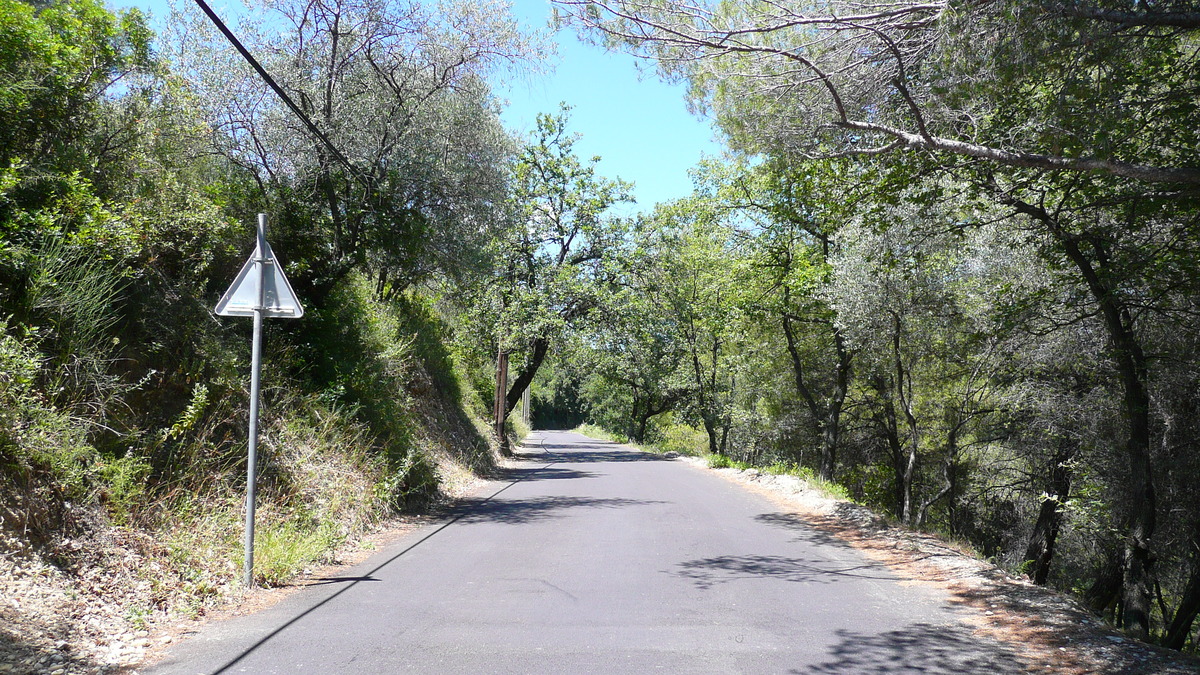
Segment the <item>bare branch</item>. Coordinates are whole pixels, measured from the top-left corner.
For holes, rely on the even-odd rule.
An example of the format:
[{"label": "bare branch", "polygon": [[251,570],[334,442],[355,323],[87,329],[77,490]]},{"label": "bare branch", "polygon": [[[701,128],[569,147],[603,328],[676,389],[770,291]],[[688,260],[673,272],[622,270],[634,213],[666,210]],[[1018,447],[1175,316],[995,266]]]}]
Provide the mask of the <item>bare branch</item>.
[{"label": "bare branch", "polygon": [[[567,9],[574,24],[642,56],[655,59],[666,76],[689,78],[708,92],[699,106],[744,106],[747,98],[757,98],[767,105],[742,113],[750,129],[740,131],[751,146],[778,147],[781,142],[821,147],[821,157],[829,150],[829,137],[820,138],[820,128],[848,131],[835,141],[850,147],[832,148],[833,155],[880,154],[906,147],[973,158],[1005,166],[1108,175],[1148,183],[1200,186],[1200,166],[1192,166],[1174,142],[1146,136],[1146,161],[1112,151],[1099,139],[1095,149],[1037,151],[1020,149],[1020,143],[1042,132],[1063,135],[1054,125],[1042,130],[1019,127],[983,141],[975,134],[988,117],[970,108],[964,109],[927,89],[922,59],[939,51],[951,28],[970,24],[962,12],[983,12],[997,36],[1006,28],[1004,14],[989,15],[996,2],[958,4],[896,0],[876,3],[832,2],[801,6],[779,0],[766,0],[728,11],[731,5],[644,0],[553,0]],[[1068,15],[1129,25],[1191,28],[1200,12],[1118,12],[1065,3],[1037,3],[1027,11],[1043,13],[1048,21]],[[1157,89],[1128,105],[1149,115],[1163,106]],[[862,131],[895,139],[876,148],[855,149]]]}]

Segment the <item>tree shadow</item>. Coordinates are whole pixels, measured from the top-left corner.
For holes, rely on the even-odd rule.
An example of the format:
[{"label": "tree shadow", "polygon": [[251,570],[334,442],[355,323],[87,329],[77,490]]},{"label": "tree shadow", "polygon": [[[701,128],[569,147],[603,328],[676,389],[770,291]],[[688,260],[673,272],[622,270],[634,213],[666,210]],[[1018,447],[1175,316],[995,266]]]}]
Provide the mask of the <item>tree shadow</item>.
[{"label": "tree shadow", "polygon": [[796,533],[795,541],[801,541],[819,545],[833,546],[844,549],[852,550],[853,548],[848,542],[827,532],[817,529],[812,522],[799,514],[791,513],[764,513],[755,517],[756,521],[769,525],[783,528]]},{"label": "tree shadow", "polygon": [[720,584],[749,579],[771,579],[799,583],[813,583],[828,584],[847,578],[886,580],[894,580],[894,576],[888,573],[885,565],[873,562],[863,562],[859,564],[848,564],[844,562],[768,555],[749,555],[745,556],[721,556],[684,562],[677,565],[680,569],[675,575],[689,579],[700,589],[708,589]]},{"label": "tree shadow", "polygon": [[379,578],[369,576],[347,576],[317,577],[303,581],[304,582],[295,585],[304,587],[311,586],[318,586],[339,583],[378,582]]},{"label": "tree shadow", "polygon": [[489,476],[498,481],[529,482],[543,480],[568,480],[592,478],[597,477],[596,473],[572,469],[552,467],[545,467],[541,468],[499,468]]},{"label": "tree shadow", "polygon": [[788,671],[792,673],[815,673],[877,675],[904,673],[947,674],[970,673],[1003,673],[1024,671],[1029,666],[1013,650],[995,641],[980,637],[964,626],[917,623],[898,630],[877,634],[861,633],[843,629],[836,631],[839,642],[831,648],[831,658],[824,662]]},{"label": "tree shadow", "polygon": [[[81,654],[58,646],[67,635],[51,626],[44,625],[37,617],[23,617],[16,609],[0,613],[0,672],[29,673],[50,672],[60,668],[69,672],[104,672],[105,664],[88,654]],[[18,631],[30,631],[34,634],[24,634]],[[34,624],[31,631],[30,623]]]},{"label": "tree shadow", "polygon": [[505,500],[466,499],[454,513],[457,522],[468,523],[493,522],[507,524],[523,524],[561,517],[566,510],[584,508],[597,508],[601,509],[618,508],[667,503],[661,501],[614,498],[601,498],[554,496],[536,498]]},{"label": "tree shadow", "polygon": [[[627,450],[568,450],[559,452],[547,451],[546,459],[567,464],[590,463],[643,462],[650,461],[669,461],[664,457],[656,454]],[[545,446],[549,449],[554,446]]]}]

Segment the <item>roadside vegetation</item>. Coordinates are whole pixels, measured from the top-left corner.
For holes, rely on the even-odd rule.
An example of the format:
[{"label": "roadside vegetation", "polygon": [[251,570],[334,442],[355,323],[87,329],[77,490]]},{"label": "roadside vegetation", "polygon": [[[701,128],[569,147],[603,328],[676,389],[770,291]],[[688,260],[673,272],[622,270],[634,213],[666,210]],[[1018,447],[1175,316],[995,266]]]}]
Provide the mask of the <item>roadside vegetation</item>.
[{"label": "roadside vegetation", "polygon": [[662,76],[689,82],[693,105],[713,118],[732,152],[696,167],[694,196],[657,207],[631,221],[596,320],[560,344],[555,369],[534,392],[535,412],[549,426],[595,425],[649,447],[702,436],[703,455],[728,466],[799,467],[909,527],[942,531],[1034,582],[1076,593],[1089,608],[1138,638],[1193,651],[1200,600],[1200,512],[1197,505],[1197,286],[1200,162],[1195,96],[1200,86],[1199,22],[1187,3],[1062,2],[715,3],[561,0],[565,21],[596,42],[643,56]]},{"label": "roadside vegetation", "polygon": [[[137,10],[113,12],[96,0],[38,3],[0,0],[0,519],[6,556],[57,569],[77,593],[113,600],[130,626],[140,629],[169,614],[197,615],[239,589],[245,490],[250,321],[214,317],[211,308],[252,250],[254,213],[268,213],[270,239],[307,311],[303,321],[266,321],[255,582],[281,586],[394,515],[424,509],[493,469],[498,445],[488,424],[495,343],[453,323],[464,311],[455,295],[480,284],[492,262],[479,251],[513,222],[504,208],[510,164],[523,142],[503,131],[483,78],[492,67],[529,64],[536,37],[520,34],[502,6],[463,4],[446,15],[400,13],[384,2],[330,65],[330,14],[302,27],[279,20],[306,10],[302,4],[275,4],[271,21],[253,12],[240,28],[292,95],[307,100],[331,87],[356,106],[309,110],[352,164],[339,167],[194,12],[173,17],[174,34],[155,36]],[[36,633],[19,613],[5,616],[4,634],[18,648]],[[315,51],[292,50],[301,39]],[[125,596],[117,586],[145,590]]]},{"label": "roadside vegetation", "polygon": [[74,578],[83,593],[102,593],[98,572],[116,570],[147,589],[122,609],[129,624],[144,625],[169,612],[198,613],[237,587],[245,479],[250,323],[210,311],[252,249],[254,213],[269,214],[269,238],[307,312],[303,320],[266,322],[258,582],[279,585],[394,514],[423,509],[493,467],[512,441],[491,431],[498,356],[511,364],[501,410],[515,436],[528,432],[513,414],[528,391],[534,428],[586,428],[659,451],[707,457],[710,464],[797,475],[913,527],[943,532],[1030,580],[1078,594],[1090,609],[1139,638],[1194,652],[1200,600],[1200,322],[1200,81],[1199,20],[1180,2],[889,2],[862,15],[860,3],[700,3],[559,0],[561,19],[588,38],[641,55],[664,76],[690,82],[693,107],[710,115],[730,151],[694,168],[695,194],[624,218],[611,214],[634,190],[575,153],[569,104],[544,114],[526,138],[504,129],[488,78],[538,72],[548,39],[520,28],[503,2],[278,1],[246,13],[233,28],[329,142],[317,138],[193,7],[181,7],[158,36],[138,11],[113,12],[97,0],[0,0],[0,513],[6,549]]}]

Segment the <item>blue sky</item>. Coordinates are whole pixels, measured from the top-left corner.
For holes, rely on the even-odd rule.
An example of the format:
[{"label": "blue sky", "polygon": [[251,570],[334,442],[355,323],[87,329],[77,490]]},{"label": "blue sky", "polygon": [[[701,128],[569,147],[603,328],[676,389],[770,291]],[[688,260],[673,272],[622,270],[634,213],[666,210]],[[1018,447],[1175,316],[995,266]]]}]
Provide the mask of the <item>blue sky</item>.
[{"label": "blue sky", "polygon": [[[510,102],[502,117],[507,125],[522,135],[535,128],[537,113],[556,111],[561,100],[571,105],[570,128],[583,135],[575,150],[585,159],[598,154],[602,159],[597,169],[603,175],[634,182],[638,205],[621,211],[628,213],[651,209],[655,203],[691,194],[691,181],[687,173],[705,155],[718,155],[721,149],[708,122],[691,115],[686,108],[684,86],[663,84],[652,72],[640,76],[634,57],[610,52],[582,43],[568,30],[558,32],[559,54],[555,71],[544,77],[525,76],[510,82],[492,82],[497,96]],[[516,17],[530,27],[544,27],[551,14],[550,0],[512,0]],[[166,0],[109,0],[117,8],[137,6],[154,15],[153,25],[167,13]],[[228,6],[236,3],[209,0],[218,13],[227,17]]]},{"label": "blue sky", "polygon": [[[534,127],[538,112],[554,112],[561,100],[573,106],[570,126],[584,136],[575,148],[583,158],[600,155],[599,173],[635,182],[636,210],[648,210],[657,202],[688,195],[693,187],[687,172],[705,155],[717,155],[721,152],[708,121],[697,118],[686,111],[685,86],[662,83],[651,70],[640,77],[635,59],[627,54],[614,53],[580,42],[571,30],[558,32],[559,62],[552,75],[529,82],[496,83],[496,94],[511,101],[502,118],[511,129],[526,132]],[[527,25],[544,26],[551,13],[549,0],[514,0],[514,14]]]}]

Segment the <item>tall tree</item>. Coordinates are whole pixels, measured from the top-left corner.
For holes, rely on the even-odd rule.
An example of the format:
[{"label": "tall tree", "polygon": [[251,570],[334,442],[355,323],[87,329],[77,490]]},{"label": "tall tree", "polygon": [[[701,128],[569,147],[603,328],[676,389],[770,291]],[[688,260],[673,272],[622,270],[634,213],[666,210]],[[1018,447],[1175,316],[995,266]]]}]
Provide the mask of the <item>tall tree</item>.
[{"label": "tall tree", "polygon": [[307,241],[308,269],[298,270],[325,286],[356,265],[372,272],[380,295],[392,295],[435,270],[451,273],[474,264],[496,222],[496,206],[505,199],[507,163],[516,149],[498,121],[498,107],[485,78],[496,69],[534,64],[543,46],[539,37],[522,34],[507,7],[499,2],[453,2],[434,7],[377,0],[285,0],[239,21],[234,30],[289,96],[333,144],[335,151],[314,136],[196,9],[175,20],[174,54],[212,128],[214,148],[253,176],[263,192],[283,205],[281,225]]},{"label": "tall tree", "polygon": [[492,275],[476,304],[476,324],[495,337],[499,350],[521,357],[515,374],[506,393],[503,414],[507,418],[532,382],[555,340],[595,310],[602,287],[611,281],[610,258],[619,250],[624,224],[608,212],[614,205],[631,201],[629,184],[597,175],[598,156],[584,162],[573,151],[579,136],[568,131],[568,107],[564,105],[557,115],[539,114],[537,128],[510,171],[511,193],[507,203],[508,227],[491,242]]},{"label": "tall tree", "polygon": [[876,155],[917,149],[904,157],[955,171],[978,170],[996,198],[1039,224],[1051,247],[1047,258],[1064,260],[1087,293],[1110,343],[1109,353],[1124,401],[1126,481],[1123,623],[1144,639],[1150,632],[1157,503],[1152,445],[1151,364],[1138,326],[1142,301],[1125,293],[1141,284],[1113,254],[1115,241],[1142,241],[1140,256],[1178,239],[1146,239],[1144,223],[1169,231],[1190,223],[1190,217],[1161,218],[1163,210],[1194,208],[1195,185],[1200,184],[1200,113],[1194,103],[1200,87],[1200,56],[1194,48],[1197,25],[1186,3],[1074,2],[998,0],[974,3],[902,1],[866,7],[854,2],[715,2],[696,5],[636,0],[562,0],[575,22],[604,39],[656,59],[665,76],[690,79],[698,104],[711,107],[734,144],[750,153]]},{"label": "tall tree", "polygon": [[830,258],[836,253],[838,231],[853,218],[854,211],[861,205],[870,177],[850,162],[835,160],[817,160],[795,165],[777,158],[757,166],[747,177],[732,181],[731,197],[733,204],[760,215],[752,246],[756,298],[751,308],[767,315],[770,322],[780,325],[785,341],[796,394],[808,411],[815,437],[820,439],[819,476],[828,481],[834,480],[843,428],[842,415],[850,388],[853,354],[826,292],[831,280]]},{"label": "tall tree", "polygon": [[687,410],[692,421],[704,427],[710,454],[723,454],[728,451],[730,434],[734,425],[735,399],[744,381],[738,363],[745,345],[741,318],[743,314],[743,295],[740,282],[743,276],[744,252],[739,250],[738,238],[728,213],[710,195],[698,194],[693,197],[658,205],[643,230],[639,246],[655,262],[647,267],[641,283],[642,291],[651,301],[667,311],[682,343],[684,353],[682,367],[692,394]]},{"label": "tall tree", "polygon": [[[1199,59],[1188,46],[1196,26],[1168,2],[1130,13],[1128,3],[1106,0],[1085,4],[1053,1],[992,0],[972,3],[902,0],[865,6],[857,2],[725,2],[680,3],[667,0],[557,0],[574,23],[607,41],[656,60],[664,76],[689,79],[699,104],[713,106],[722,125],[741,146],[756,153],[776,146],[798,154],[832,151],[875,155],[907,148],[1048,171],[1096,172],[1148,183],[1200,185],[1200,170],[1179,150],[1196,147],[1194,125],[1175,125],[1172,121],[1194,115]],[[1059,112],[1013,120],[996,119],[978,95],[1056,99]],[[1052,87],[1039,86],[1052,71],[1039,58],[1052,48],[1071,54],[1075,67],[1052,74]],[[1089,115],[1091,131],[1060,125],[1064,116]],[[1104,67],[1105,86],[1092,86],[1089,65]],[[1013,79],[1031,86],[1012,87]],[[1045,143],[1050,136],[1065,142]]]},{"label": "tall tree", "polygon": [[604,295],[595,317],[579,340],[574,366],[581,373],[590,405],[590,416],[604,426],[622,430],[634,443],[648,442],[651,419],[681,407],[692,394],[690,379],[681,376],[686,351],[673,314],[657,301],[662,297],[656,286],[663,281],[657,273],[659,261],[642,248],[623,254],[614,292]]}]

